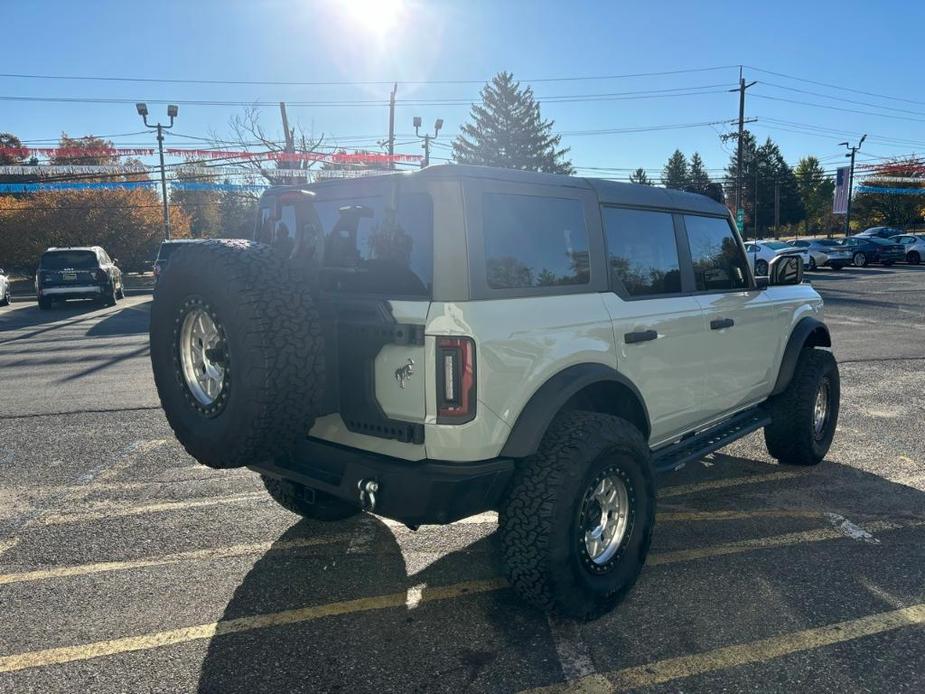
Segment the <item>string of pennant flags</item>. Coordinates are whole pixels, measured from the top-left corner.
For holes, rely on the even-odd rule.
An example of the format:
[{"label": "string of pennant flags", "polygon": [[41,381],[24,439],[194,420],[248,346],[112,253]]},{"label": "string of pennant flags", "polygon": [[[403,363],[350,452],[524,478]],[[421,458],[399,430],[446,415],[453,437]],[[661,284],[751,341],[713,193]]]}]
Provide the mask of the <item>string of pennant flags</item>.
[{"label": "string of pennant flags", "polygon": [[[253,159],[294,162],[314,162],[342,164],[368,164],[419,163],[423,157],[416,154],[391,154],[372,152],[300,152],[227,150],[175,148],[164,148],[165,154],[178,157],[201,159]],[[33,156],[53,159],[58,161],[70,158],[111,158],[125,156],[153,156],[157,150],[153,148],[136,148],[112,147],[96,148],[62,147],[0,147],[0,156],[19,159],[28,158]]]}]

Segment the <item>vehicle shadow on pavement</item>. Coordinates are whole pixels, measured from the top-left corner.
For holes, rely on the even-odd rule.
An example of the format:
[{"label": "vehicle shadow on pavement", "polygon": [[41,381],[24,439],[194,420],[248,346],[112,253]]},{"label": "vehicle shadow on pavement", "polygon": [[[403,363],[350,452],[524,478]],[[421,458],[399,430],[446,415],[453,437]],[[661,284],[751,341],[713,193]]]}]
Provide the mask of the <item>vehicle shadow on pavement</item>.
[{"label": "vehicle shadow on pavement", "polygon": [[93,326],[85,333],[89,337],[106,337],[136,335],[148,332],[150,316],[150,301],[117,310]]},{"label": "vehicle shadow on pavement", "polygon": [[2,334],[9,331],[26,329],[41,326],[46,326],[37,330],[16,336],[16,340],[27,339],[58,328],[70,326],[95,319],[95,316],[87,315],[104,309],[100,305],[92,301],[76,301],[61,305],[55,305],[51,310],[40,310],[35,302],[28,305],[16,303],[12,304],[9,309],[0,313],[0,342],[3,342]]},{"label": "vehicle shadow on pavement", "polygon": [[[809,469],[784,467],[748,458],[719,454],[661,479],[657,529],[649,564],[627,601],[597,622],[569,625],[566,648],[545,615],[523,604],[510,590],[499,586],[498,539],[494,524],[462,523],[445,528],[424,526],[416,534],[368,516],[332,526],[302,520],[275,542],[276,546],[302,536],[349,533],[353,539],[321,556],[271,550],[256,562],[229,602],[203,661],[199,682],[200,692],[305,691],[513,691],[560,682],[569,668],[568,654],[576,652],[601,673],[876,614],[925,600],[925,494],[834,461]],[[837,680],[883,690],[882,668],[872,655],[826,663]],[[739,669],[732,676],[742,689],[763,689],[763,680]],[[925,658],[925,643],[902,643],[907,663]],[[700,686],[684,681],[691,690],[729,688],[721,678]],[[260,625],[238,630],[235,625],[255,618]],[[451,587],[473,585],[471,594]],[[313,616],[297,615],[307,605]]]}]

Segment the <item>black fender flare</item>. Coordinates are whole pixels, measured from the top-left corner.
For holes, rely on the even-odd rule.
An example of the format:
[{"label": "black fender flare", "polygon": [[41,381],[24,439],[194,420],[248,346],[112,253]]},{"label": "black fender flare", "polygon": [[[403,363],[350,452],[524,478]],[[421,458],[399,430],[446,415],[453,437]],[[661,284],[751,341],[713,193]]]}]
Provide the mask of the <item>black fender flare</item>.
[{"label": "black fender flare", "polygon": [[531,397],[519,415],[501,452],[501,457],[521,458],[531,455],[536,452],[547,429],[561,409],[574,395],[587,386],[600,382],[614,382],[623,385],[632,393],[641,409],[645,420],[645,429],[643,434],[647,439],[650,428],[649,414],[640,391],[631,380],[611,367],[597,363],[584,363],[571,366],[557,373],[547,380]]},{"label": "black fender flare", "polygon": [[777,395],[784,391],[792,380],[799,357],[805,346],[814,346],[831,347],[831,340],[829,330],[823,322],[815,318],[808,316],[799,320],[792,330],[785,349],[778,373],[777,381],[770,395]]}]

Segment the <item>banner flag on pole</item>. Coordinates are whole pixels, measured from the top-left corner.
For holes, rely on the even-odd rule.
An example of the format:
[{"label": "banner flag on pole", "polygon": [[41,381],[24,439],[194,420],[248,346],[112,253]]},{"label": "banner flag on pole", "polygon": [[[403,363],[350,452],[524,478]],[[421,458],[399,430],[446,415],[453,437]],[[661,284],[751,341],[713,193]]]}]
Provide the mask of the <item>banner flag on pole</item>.
[{"label": "banner flag on pole", "polygon": [[833,214],[847,214],[849,191],[850,167],[839,167],[836,172],[836,184],[833,205]]}]

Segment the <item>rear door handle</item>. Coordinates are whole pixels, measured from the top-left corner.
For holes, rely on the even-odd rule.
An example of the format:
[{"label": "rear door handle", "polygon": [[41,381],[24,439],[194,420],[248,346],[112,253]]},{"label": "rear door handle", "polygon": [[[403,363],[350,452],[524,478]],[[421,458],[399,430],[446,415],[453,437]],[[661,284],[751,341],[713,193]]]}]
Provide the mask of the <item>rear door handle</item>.
[{"label": "rear door handle", "polygon": [[734,327],[734,320],[729,318],[724,318],[722,319],[716,319],[710,321],[710,326],[712,330],[717,330]]},{"label": "rear door handle", "polygon": [[631,332],[624,334],[624,340],[626,344],[630,344],[654,340],[659,336],[656,330],[644,330],[646,331]]}]

